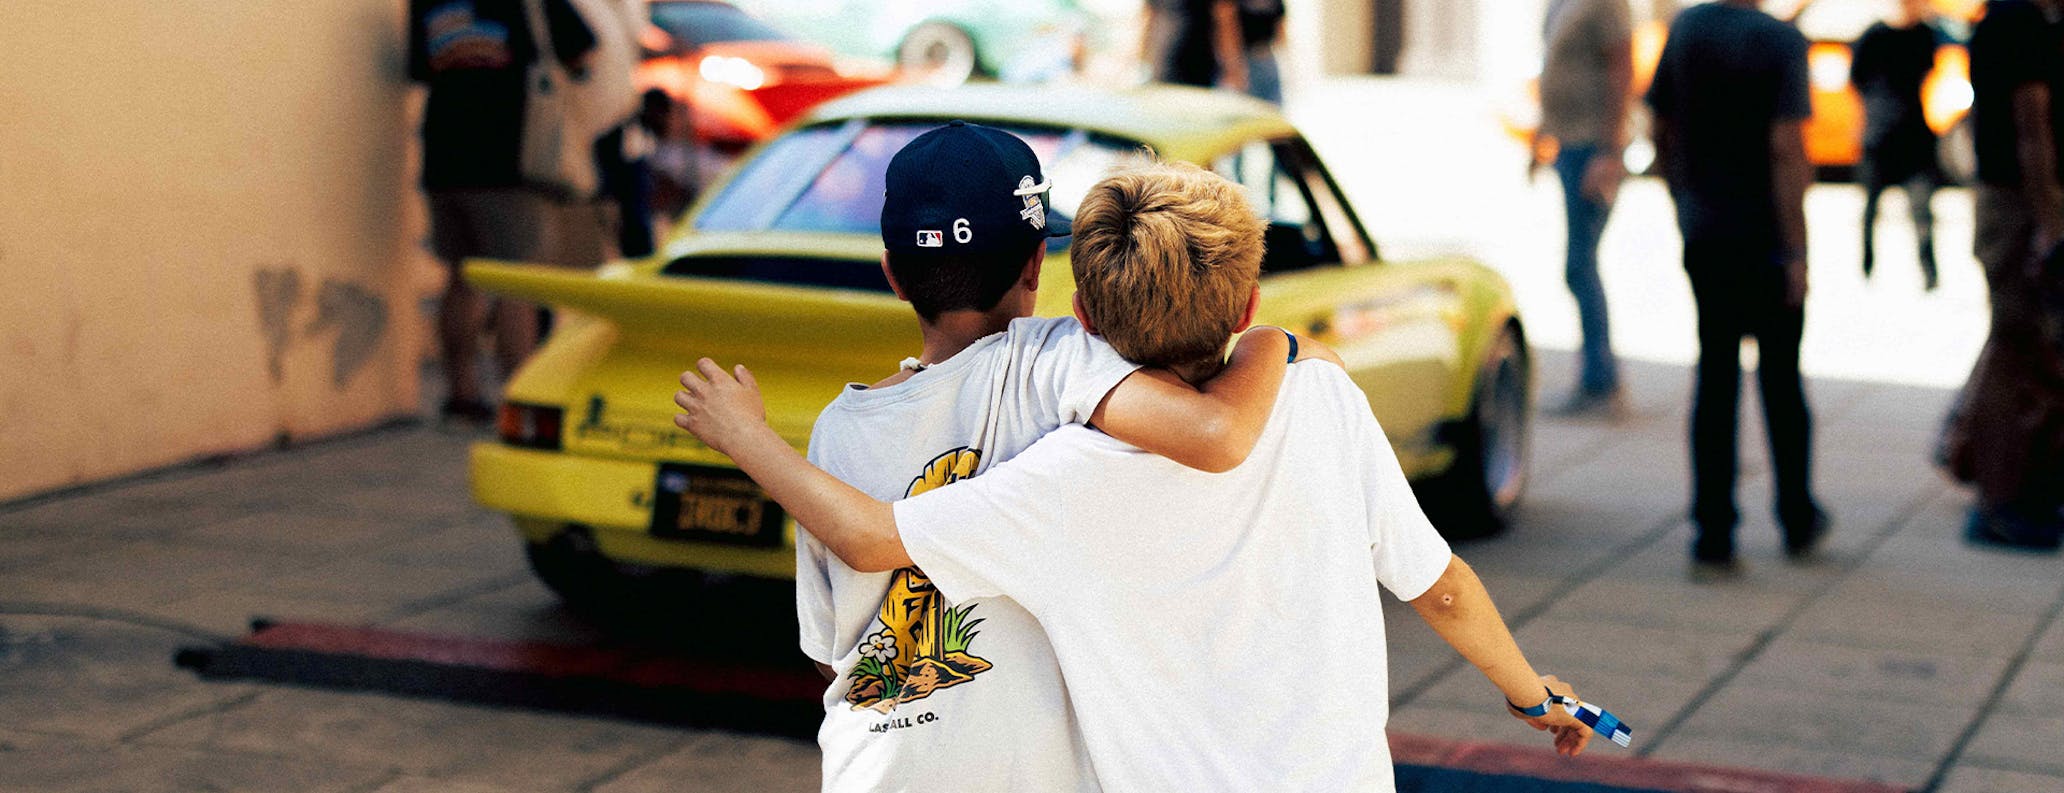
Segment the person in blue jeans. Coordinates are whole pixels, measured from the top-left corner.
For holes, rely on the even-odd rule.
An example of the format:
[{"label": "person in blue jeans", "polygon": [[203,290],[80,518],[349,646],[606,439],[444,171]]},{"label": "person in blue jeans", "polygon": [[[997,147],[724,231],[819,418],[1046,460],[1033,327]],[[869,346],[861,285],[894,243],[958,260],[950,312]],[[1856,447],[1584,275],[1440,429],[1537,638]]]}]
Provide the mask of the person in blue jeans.
[{"label": "person in blue jeans", "polygon": [[1785,556],[1796,562],[1812,562],[1827,537],[1830,523],[1812,493],[1812,421],[1799,366],[1808,278],[1805,196],[1811,180],[1803,126],[1811,114],[1808,43],[1796,28],[1759,10],[1759,0],[1717,0],[1685,9],[1673,22],[1647,96],[1662,173],[1670,189],[1683,241],[1683,261],[1695,302],[1699,352],[1690,433],[1693,540],[1691,577],[1700,583],[1738,577],[1745,572],[1736,555],[1738,440],[1743,338],[1754,337],[1759,347],[1757,374],[1774,479],[1776,518],[1783,531]]},{"label": "person in blue jeans", "polygon": [[1532,149],[1536,167],[1549,139],[1556,145],[1553,167],[1562,184],[1568,227],[1565,278],[1578,306],[1582,339],[1580,381],[1575,392],[1556,412],[1566,415],[1622,419],[1629,412],[1615,357],[1611,349],[1607,303],[1596,253],[1624,172],[1623,155],[1633,79],[1631,14],[1625,0],[1550,0],[1544,26],[1546,55],[1539,83],[1542,117]]}]

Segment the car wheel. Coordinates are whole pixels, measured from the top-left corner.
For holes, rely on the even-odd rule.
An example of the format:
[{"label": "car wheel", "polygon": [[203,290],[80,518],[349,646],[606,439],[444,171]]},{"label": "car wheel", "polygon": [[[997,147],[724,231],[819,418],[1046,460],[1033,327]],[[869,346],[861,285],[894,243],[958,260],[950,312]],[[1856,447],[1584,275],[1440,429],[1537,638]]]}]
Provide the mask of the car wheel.
[{"label": "car wheel", "polygon": [[1450,539],[1471,539],[1495,535],[1506,528],[1527,484],[1532,408],[1530,359],[1515,327],[1505,327],[1477,373],[1470,411],[1463,421],[1452,425],[1448,440],[1456,455],[1449,469],[1426,483],[1419,491],[1422,503],[1437,528]]},{"label": "car wheel", "polygon": [[526,554],[533,573],[573,611],[588,617],[605,617],[616,613],[633,600],[630,582],[615,569],[615,565],[598,552],[591,536],[580,528],[571,528],[542,543],[527,543]]},{"label": "car wheel", "polygon": [[1976,165],[1975,142],[1971,128],[1971,121],[1967,115],[1939,139],[1938,158],[1945,181],[1951,184],[1965,185],[1972,184],[1976,177]]},{"label": "car wheel", "polygon": [[924,82],[936,85],[949,86],[964,84],[977,73],[978,61],[975,43],[969,34],[958,26],[943,22],[928,22],[917,26],[907,33],[897,50],[898,66],[920,75]]}]

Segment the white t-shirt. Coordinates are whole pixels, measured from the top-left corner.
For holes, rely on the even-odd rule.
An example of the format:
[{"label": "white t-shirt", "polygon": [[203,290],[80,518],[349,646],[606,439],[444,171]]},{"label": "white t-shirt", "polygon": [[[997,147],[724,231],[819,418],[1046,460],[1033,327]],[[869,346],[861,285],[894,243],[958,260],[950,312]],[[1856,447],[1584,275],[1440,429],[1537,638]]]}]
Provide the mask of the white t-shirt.
[{"label": "white t-shirt", "polygon": [[1037,617],[1051,639],[1100,782],[1108,791],[1392,791],[1395,783],[1385,737],[1389,690],[1379,584],[1405,600],[1416,598],[1440,578],[1452,558],[1448,546],[1424,517],[1364,396],[1337,366],[1322,362],[1293,365],[1263,436],[1247,462],[1223,475],[1196,472],[1083,427],[1062,427],[1015,458],[973,481],[894,505],[904,545],[949,602],[1008,595]]},{"label": "white t-shirt", "polygon": [[[797,584],[801,647],[809,657],[833,667],[839,678],[826,690],[820,735],[826,791],[1076,791],[1096,789],[1049,641],[1033,618],[1008,598],[971,599],[948,608],[920,572],[860,573],[842,563],[804,529],[798,533]],[[962,480],[1016,454],[1058,426],[1086,421],[1107,393],[1137,368],[1071,319],[1024,319],[898,384],[876,389],[849,387],[820,415],[811,436],[810,461],[877,499],[896,500]]]}]

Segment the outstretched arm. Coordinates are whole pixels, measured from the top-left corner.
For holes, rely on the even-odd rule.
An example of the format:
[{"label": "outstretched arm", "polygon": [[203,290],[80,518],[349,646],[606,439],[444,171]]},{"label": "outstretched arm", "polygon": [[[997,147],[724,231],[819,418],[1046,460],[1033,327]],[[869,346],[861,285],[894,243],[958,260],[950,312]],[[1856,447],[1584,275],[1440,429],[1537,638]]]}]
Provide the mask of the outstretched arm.
[{"label": "outstretched arm", "polygon": [[891,505],[871,497],[811,464],[767,425],[761,396],[751,372],[741,365],[735,368],[735,377],[707,358],[699,359],[696,370],[683,373],[675,402],[684,411],[674,417],[675,424],[729,457],[794,519],[844,562],[860,572],[882,572],[912,565],[898,534]]},{"label": "outstretched arm", "polygon": [[[1569,686],[1552,676],[1539,676],[1518,647],[1479,578],[1460,557],[1451,557],[1447,569],[1431,588],[1410,602],[1421,617],[1448,643],[1476,667],[1500,690],[1507,702],[1529,707],[1543,700],[1543,686],[1556,694],[1576,696]],[[1528,718],[1508,707],[1508,711],[1537,729],[1553,732],[1557,752],[1571,756],[1581,754],[1594,733],[1560,706],[1551,706],[1545,716]]]},{"label": "outstretched arm", "polygon": [[[1258,441],[1273,410],[1287,367],[1291,344],[1287,331],[1261,326],[1242,335],[1224,371],[1194,387],[1166,370],[1141,369],[1107,393],[1092,415],[1090,423],[1110,436],[1195,469],[1215,473],[1230,470],[1244,461]],[[1340,365],[1337,354],[1313,340],[1297,338],[1298,361],[1318,358]]]},{"label": "outstretched arm", "polygon": [[1213,50],[1219,65],[1219,82],[1221,86],[1236,92],[1245,93],[1250,87],[1250,77],[1247,64],[1237,3],[1232,0],[1217,0],[1211,7]]}]

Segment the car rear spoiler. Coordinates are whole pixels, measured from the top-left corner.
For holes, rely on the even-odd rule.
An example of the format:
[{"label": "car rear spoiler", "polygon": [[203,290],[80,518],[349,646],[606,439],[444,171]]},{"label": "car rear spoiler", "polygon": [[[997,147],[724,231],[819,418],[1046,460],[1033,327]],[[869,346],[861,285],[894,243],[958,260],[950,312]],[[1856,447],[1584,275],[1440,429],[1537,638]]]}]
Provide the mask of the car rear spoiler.
[{"label": "car rear spoiler", "polygon": [[482,259],[468,259],[463,273],[469,282],[487,291],[568,309],[613,323],[625,334],[672,347],[674,342],[762,352],[759,357],[861,357],[891,361],[918,348],[919,336],[910,307],[887,295],[845,290],[690,277],[599,274],[567,268]]}]

